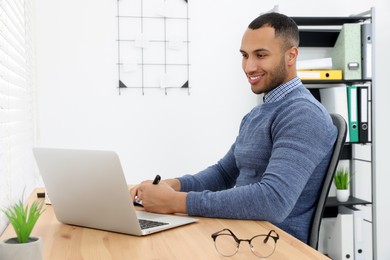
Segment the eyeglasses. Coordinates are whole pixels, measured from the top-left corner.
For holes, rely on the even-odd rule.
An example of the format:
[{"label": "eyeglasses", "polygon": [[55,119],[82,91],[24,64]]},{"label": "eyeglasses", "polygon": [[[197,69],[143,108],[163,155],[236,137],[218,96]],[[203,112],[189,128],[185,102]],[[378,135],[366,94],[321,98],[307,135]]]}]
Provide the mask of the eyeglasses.
[{"label": "eyeglasses", "polygon": [[279,235],[272,229],[267,235],[263,234],[254,236],[250,239],[240,239],[229,229],[224,229],[211,235],[212,239],[214,240],[214,244],[217,252],[223,256],[227,257],[235,255],[238,251],[241,242],[248,242],[252,253],[258,257],[262,258],[266,258],[270,256],[274,253],[276,246],[277,240],[279,239]]}]

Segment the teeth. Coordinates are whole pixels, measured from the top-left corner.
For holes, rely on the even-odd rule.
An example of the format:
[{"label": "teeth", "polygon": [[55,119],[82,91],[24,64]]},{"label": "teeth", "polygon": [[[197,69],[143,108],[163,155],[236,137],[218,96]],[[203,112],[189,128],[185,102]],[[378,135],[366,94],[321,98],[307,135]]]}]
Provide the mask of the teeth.
[{"label": "teeth", "polygon": [[257,76],[253,77],[248,77],[252,80],[256,80],[260,78],[260,76]]}]

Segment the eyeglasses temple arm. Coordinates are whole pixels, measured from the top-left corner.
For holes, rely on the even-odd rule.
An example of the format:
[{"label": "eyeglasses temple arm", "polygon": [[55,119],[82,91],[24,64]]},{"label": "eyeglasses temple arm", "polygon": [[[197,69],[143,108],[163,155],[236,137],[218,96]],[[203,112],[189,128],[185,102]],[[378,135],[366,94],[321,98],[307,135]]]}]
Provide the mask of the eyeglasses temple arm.
[{"label": "eyeglasses temple arm", "polygon": [[223,229],[219,231],[212,234],[211,236],[215,242],[216,237],[220,235],[220,233],[224,231],[228,231],[230,234],[234,239],[237,243],[240,243],[240,239],[238,239],[238,238],[230,229],[224,228],[226,229]]},{"label": "eyeglasses temple arm", "polygon": [[[264,238],[264,243],[267,243],[269,238],[271,237],[275,240],[275,244],[279,238],[279,237],[278,233],[274,230],[270,230],[265,239]],[[272,232],[273,232],[277,235],[275,236],[271,236]]]}]

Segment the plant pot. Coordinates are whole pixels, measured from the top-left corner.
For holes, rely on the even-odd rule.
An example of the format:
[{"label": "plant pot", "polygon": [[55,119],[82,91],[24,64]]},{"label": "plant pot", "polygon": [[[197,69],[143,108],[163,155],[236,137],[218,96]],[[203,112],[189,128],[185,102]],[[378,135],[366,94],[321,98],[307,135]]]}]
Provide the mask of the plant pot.
[{"label": "plant pot", "polygon": [[24,260],[28,259],[29,260],[43,260],[43,243],[41,237],[30,237],[29,242],[25,243],[19,243],[16,237],[15,237],[0,241],[0,259]]},{"label": "plant pot", "polygon": [[346,202],[348,200],[350,193],[349,194],[349,189],[343,190],[341,190],[337,189],[336,192],[336,197],[339,202]]}]

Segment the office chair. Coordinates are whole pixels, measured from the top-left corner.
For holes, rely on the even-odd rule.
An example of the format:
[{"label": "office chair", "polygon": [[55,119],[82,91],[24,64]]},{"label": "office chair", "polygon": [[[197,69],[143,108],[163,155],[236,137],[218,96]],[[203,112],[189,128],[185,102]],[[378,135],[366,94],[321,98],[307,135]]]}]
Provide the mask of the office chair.
[{"label": "office chair", "polygon": [[327,171],[323,181],[321,192],[316,207],[313,218],[310,232],[308,245],[317,250],[318,248],[318,242],[319,232],[323,214],[325,207],[326,202],[333,179],[334,174],[335,174],[342,150],[345,142],[347,131],[347,126],[345,121],[343,117],[338,114],[330,114],[334,125],[335,125],[338,130],[338,134],[334,145],[332,157],[331,157]]}]

